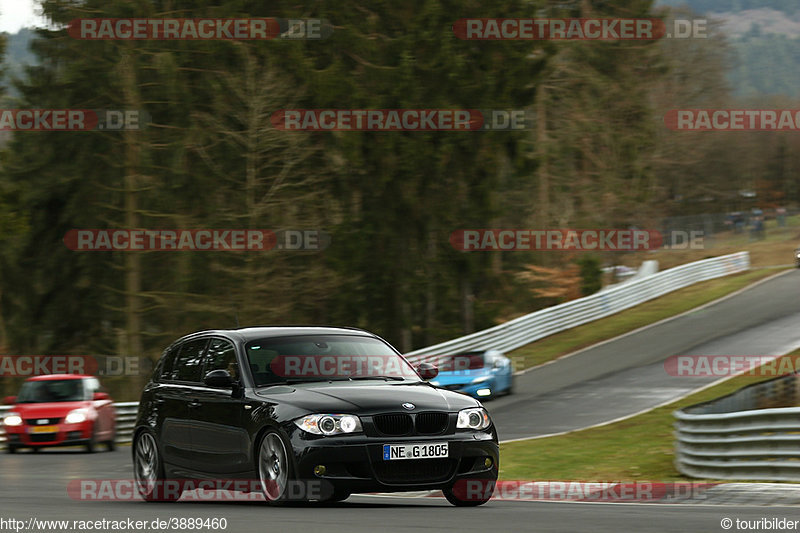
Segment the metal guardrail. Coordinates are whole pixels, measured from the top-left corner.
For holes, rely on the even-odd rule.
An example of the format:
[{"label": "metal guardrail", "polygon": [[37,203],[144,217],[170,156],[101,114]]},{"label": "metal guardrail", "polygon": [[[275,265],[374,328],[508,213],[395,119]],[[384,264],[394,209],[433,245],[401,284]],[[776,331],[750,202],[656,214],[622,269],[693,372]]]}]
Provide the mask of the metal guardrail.
[{"label": "metal guardrail", "polygon": [[[406,354],[407,358],[415,363],[425,359],[427,355],[455,354],[464,351],[493,348],[503,351],[509,351],[547,336],[605,317],[689,285],[749,269],[749,252],[740,252],[735,254],[704,260],[680,266],[614,287],[596,294],[535,312],[492,328]],[[114,403],[117,413],[117,443],[129,443],[138,408],[138,402]],[[0,417],[9,410],[9,406],[0,406]],[[5,433],[0,431],[0,444],[6,441]]]},{"label": "metal guardrail", "polygon": [[[133,428],[138,410],[139,402],[124,402],[113,404],[116,410],[116,437],[115,441],[118,443],[127,443],[131,441]],[[3,417],[12,408],[9,406],[0,406],[0,417]],[[0,430],[0,443],[6,442],[6,436],[4,431]]]},{"label": "metal guardrail", "polygon": [[709,479],[800,481],[800,388],[800,375],[791,374],[741,389],[725,397],[675,411],[675,465],[678,471],[688,476]]},{"label": "metal guardrail", "polygon": [[548,336],[616,313],[692,284],[748,270],[750,264],[748,251],[686,264],[616,286],[589,296],[537,311],[491,328],[439,344],[409,352],[405,357],[416,363],[426,360],[426,356],[452,355],[472,350],[493,349],[507,352]]}]

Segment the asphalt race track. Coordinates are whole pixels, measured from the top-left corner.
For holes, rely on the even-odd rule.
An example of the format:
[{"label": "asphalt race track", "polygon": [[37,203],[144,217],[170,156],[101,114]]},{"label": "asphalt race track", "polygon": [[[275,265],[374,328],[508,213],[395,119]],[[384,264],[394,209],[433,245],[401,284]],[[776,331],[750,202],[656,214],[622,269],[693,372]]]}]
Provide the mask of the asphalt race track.
[{"label": "asphalt race track", "polygon": [[[146,503],[138,499],[122,502],[89,502],[73,500],[67,495],[66,486],[69,479],[88,478],[130,478],[130,448],[122,447],[115,452],[105,452],[89,455],[77,450],[45,450],[38,454],[20,453],[14,456],[3,455],[0,494],[0,518],[66,520],[151,520],[179,517],[227,518],[229,532],[383,532],[428,531],[504,532],[539,531],[580,532],[720,532],[719,521],[725,517],[754,520],[764,517],[800,519],[800,510],[790,507],[704,506],[700,505],[491,501],[480,508],[464,509],[452,507],[442,498],[414,498],[371,496],[355,496],[342,503],[327,505],[304,504],[275,508],[256,502],[210,502]],[[80,531],[71,527],[52,531]]]},{"label": "asphalt race track", "polygon": [[800,271],[793,269],[728,299],[622,337],[537,368],[517,377],[515,394],[486,403],[498,428],[501,441],[574,430],[632,414],[678,398],[718,379],[712,378],[669,376],[664,368],[664,360],[673,355],[779,355],[800,347]]},{"label": "asphalt race track", "polygon": [[[70,479],[131,479],[130,447],[123,446],[114,452],[84,453],[79,449],[51,449],[36,454],[26,451],[14,455],[0,454],[0,519],[97,520],[150,520],[177,517],[227,518],[227,531],[242,532],[334,531],[351,532],[431,531],[700,532],[722,531],[720,522],[723,518],[755,520],[767,517],[800,520],[800,511],[792,507],[756,507],[717,505],[589,503],[493,501],[476,509],[456,509],[440,497],[414,497],[355,496],[342,503],[329,505],[309,504],[272,508],[258,502],[205,502],[183,501],[173,504],[149,504],[139,500],[90,502],[73,499],[66,491]],[[670,377],[664,370],[663,359],[676,354],[729,354],[733,355],[782,353],[800,344],[800,271],[791,271],[719,303],[582,352],[518,376],[516,395],[487,402],[503,440],[564,431],[611,420],[667,401],[708,383],[710,379]],[[78,531],[70,526],[51,531]],[[0,531],[12,530],[0,520]]]}]

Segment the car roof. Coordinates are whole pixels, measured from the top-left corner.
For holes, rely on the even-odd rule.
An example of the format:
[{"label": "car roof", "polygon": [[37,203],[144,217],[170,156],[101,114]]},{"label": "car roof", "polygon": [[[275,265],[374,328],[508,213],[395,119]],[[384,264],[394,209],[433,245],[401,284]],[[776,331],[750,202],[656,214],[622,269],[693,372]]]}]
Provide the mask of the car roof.
[{"label": "car roof", "polygon": [[301,335],[354,335],[368,337],[379,338],[375,335],[362,329],[348,327],[326,326],[293,325],[289,326],[260,326],[229,329],[206,330],[190,334],[181,338],[175,342],[186,340],[196,336],[211,336],[215,335],[236,338],[244,342],[252,340],[273,337],[281,337]]},{"label": "car roof", "polygon": [[41,375],[30,377],[25,381],[39,381],[58,380],[83,379],[90,378],[94,377],[89,375],[75,374],[48,374],[46,375]]}]

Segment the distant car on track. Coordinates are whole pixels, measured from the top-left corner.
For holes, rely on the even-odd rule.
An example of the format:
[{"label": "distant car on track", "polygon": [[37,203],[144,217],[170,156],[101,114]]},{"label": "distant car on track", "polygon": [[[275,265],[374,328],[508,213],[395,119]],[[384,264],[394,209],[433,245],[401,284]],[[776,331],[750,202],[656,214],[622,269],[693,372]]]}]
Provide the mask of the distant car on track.
[{"label": "distant car on track", "polygon": [[[513,392],[513,366],[511,360],[498,350],[489,349],[467,352],[453,356],[451,363],[447,366],[453,370],[439,372],[438,376],[431,383],[437,386],[481,399],[488,399],[504,394],[509,394]],[[463,361],[468,361],[470,364],[459,364]]]},{"label": "distant car on track", "polygon": [[[165,350],[141,396],[140,407],[133,435],[132,458],[138,493],[147,501],[177,501],[187,484],[200,480],[252,480],[256,488],[234,490],[260,490],[271,505],[293,500],[342,501],[354,493],[441,490],[450,503],[457,506],[476,506],[490,500],[498,474],[499,447],[497,433],[487,411],[474,399],[434,387],[425,380],[436,376],[436,366],[426,362],[415,368],[385,340],[365,331],[349,327],[259,327],[199,332],[177,340]],[[295,489],[313,483],[325,485],[317,494]],[[158,491],[168,484],[174,489]]]},{"label": "distant car on track", "polygon": [[116,432],[115,411],[110,396],[102,390],[99,380],[93,376],[69,374],[53,374],[32,377],[24,382],[17,396],[6,397],[4,403],[12,406],[11,411],[6,413],[2,420],[7,440],[7,453],[15,453],[19,448],[28,447],[36,451],[43,447],[83,445],[90,454],[100,442],[113,451]]}]

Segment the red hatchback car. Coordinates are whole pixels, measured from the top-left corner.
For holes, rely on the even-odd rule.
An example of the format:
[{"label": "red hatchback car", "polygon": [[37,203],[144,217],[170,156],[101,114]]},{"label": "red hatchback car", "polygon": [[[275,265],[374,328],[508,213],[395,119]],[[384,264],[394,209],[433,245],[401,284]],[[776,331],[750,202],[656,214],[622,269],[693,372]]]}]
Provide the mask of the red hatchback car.
[{"label": "red hatchback car", "polygon": [[8,453],[14,453],[18,448],[29,447],[36,451],[42,447],[84,445],[87,452],[94,452],[96,444],[103,443],[113,451],[116,431],[115,412],[110,396],[102,390],[97,378],[85,375],[55,374],[32,377],[24,382],[17,397],[7,397],[4,402],[13,406],[3,419],[3,427],[6,432]]}]

